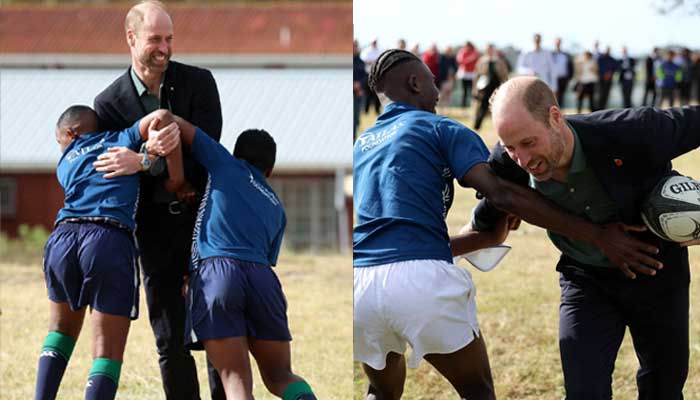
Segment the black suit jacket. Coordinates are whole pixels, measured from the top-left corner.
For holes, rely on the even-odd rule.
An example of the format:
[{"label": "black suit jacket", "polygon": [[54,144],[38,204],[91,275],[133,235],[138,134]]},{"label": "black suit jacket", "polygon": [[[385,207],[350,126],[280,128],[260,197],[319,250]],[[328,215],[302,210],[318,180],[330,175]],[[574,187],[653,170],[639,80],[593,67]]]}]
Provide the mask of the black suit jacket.
[{"label": "black suit jacket", "polygon": [[[646,196],[662,178],[675,173],[672,169],[671,160],[700,146],[700,106],[663,109],[644,107],[603,111],[566,117],[567,122],[576,131],[586,156],[586,161],[611,199],[617,204],[617,219],[627,224],[641,225],[640,206]],[[493,150],[489,159],[490,166],[498,176],[523,185],[529,185],[529,175],[512,160],[499,143]],[[644,233],[639,237],[663,248],[659,258],[667,266],[684,260],[687,267],[687,250],[674,243],[664,242],[649,233]],[[483,199],[477,206],[474,219],[474,227],[478,230],[488,229],[496,219],[504,215]]]},{"label": "black suit jacket", "polygon": [[[215,80],[209,70],[170,61],[166,71],[161,92],[161,108],[169,108],[172,112],[199,127],[210,136],[218,141],[221,135],[222,119],[220,100]],[[146,115],[146,111],[139,99],[130,74],[130,68],[95,98],[94,107],[100,120],[100,131],[121,130],[130,126],[136,121]],[[201,194],[204,190],[207,176],[205,169],[192,158],[189,151],[183,151],[183,161],[186,178]],[[147,174],[141,174],[140,209],[152,202],[154,185],[163,185],[165,175],[154,177]]]}]

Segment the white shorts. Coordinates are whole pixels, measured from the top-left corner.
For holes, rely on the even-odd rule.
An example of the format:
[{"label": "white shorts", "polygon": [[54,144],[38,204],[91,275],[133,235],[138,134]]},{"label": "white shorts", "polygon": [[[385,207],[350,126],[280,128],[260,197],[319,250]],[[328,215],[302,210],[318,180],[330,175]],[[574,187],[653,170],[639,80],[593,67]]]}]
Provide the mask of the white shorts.
[{"label": "white shorts", "polygon": [[479,336],[475,299],[476,289],[468,271],[442,260],[411,260],[381,265],[354,269],[354,318],[353,323],[354,359],[378,370],[385,369],[387,353],[392,352],[404,354],[407,342],[413,351],[408,361],[409,368],[417,368],[425,354],[449,354],[461,349]]}]

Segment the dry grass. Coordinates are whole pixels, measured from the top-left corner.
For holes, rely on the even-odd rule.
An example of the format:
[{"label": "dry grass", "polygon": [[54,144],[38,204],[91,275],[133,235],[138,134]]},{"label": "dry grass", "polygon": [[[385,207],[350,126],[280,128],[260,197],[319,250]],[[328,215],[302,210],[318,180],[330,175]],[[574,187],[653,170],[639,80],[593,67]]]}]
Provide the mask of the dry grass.
[{"label": "dry grass", "polygon": [[[292,356],[294,371],[308,379],[320,399],[349,399],[352,385],[352,342],[351,317],[352,307],[351,258],[338,256],[283,255],[277,270],[288,300],[290,326],[294,339],[292,343]],[[33,394],[38,354],[46,332],[49,311],[40,263],[34,262],[30,264],[0,264],[0,303],[2,310],[0,317],[0,399],[31,399]],[[154,339],[148,322],[146,306],[142,296],[141,317],[133,323],[129,337],[117,399],[163,399]],[[90,328],[86,323],[64,378],[58,397],[62,399],[83,399],[85,381],[91,365],[90,350]],[[202,398],[209,398],[205,364],[203,352],[195,352],[201,388]],[[276,398],[267,392],[256,370],[254,394],[259,400]]]},{"label": "dry grass", "polygon": [[[524,223],[519,230],[511,234],[506,243],[514,247],[500,266],[490,273],[482,273],[469,267],[478,289],[477,299],[480,324],[486,340],[498,397],[502,399],[562,399],[564,395],[558,345],[559,274],[554,269],[559,253],[548,240],[544,230]],[[456,394],[449,384],[424,361],[416,371],[409,369],[403,398],[407,400],[456,398]],[[686,399],[700,399],[700,310],[695,299],[700,298],[700,284],[695,280],[691,285],[691,350],[690,371],[684,392]],[[613,386],[615,399],[637,399],[635,377],[638,363],[627,334],[616,362]],[[469,220],[471,208],[475,203],[473,190],[458,190],[448,221],[450,231],[455,232]],[[696,151],[675,161],[675,169],[700,179],[700,155]],[[367,382],[358,363],[354,363],[354,400],[362,399],[366,389]],[[489,147],[496,142],[489,118],[484,121],[480,134]],[[472,118],[460,110],[445,110],[447,115],[457,119],[468,126],[472,125]],[[690,250],[692,270],[697,271],[700,267],[700,249],[694,248]],[[374,115],[363,119],[362,125],[366,128],[374,122]],[[668,339],[673,341],[671,331]]]}]

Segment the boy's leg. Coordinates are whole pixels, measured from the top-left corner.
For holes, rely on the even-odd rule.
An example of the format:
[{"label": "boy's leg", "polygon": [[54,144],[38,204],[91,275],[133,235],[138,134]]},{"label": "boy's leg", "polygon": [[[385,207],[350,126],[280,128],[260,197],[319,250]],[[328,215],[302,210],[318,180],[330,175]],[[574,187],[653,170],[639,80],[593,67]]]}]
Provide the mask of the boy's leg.
[{"label": "boy's leg", "polygon": [[91,317],[91,323],[93,331],[93,363],[88,379],[85,395],[85,400],[93,400],[114,399],[118,387],[125,346],[131,321],[129,317],[103,313],[93,309]]},{"label": "boy's leg", "polygon": [[35,390],[35,399],[54,399],[81,329],[84,316],[85,308],[73,312],[67,303],[50,301],[50,315],[49,332],[43,344],[38,364],[37,378]]},{"label": "boy's leg", "polygon": [[488,357],[484,341],[482,336],[474,338],[469,344],[453,353],[447,354],[427,354],[423,357],[440,372],[452,385],[463,398],[479,400],[491,400],[496,398],[491,373]]},{"label": "boy's leg", "polygon": [[363,369],[368,378],[370,383],[366,399],[369,400],[386,400],[399,399],[403,392],[406,376],[406,363],[405,358],[402,354],[391,352],[387,354],[385,368],[381,370],[376,370],[368,365],[363,363]]},{"label": "boy's leg", "polygon": [[303,379],[292,372],[291,366],[290,345],[289,341],[260,340],[250,337],[248,340],[250,350],[256,360],[266,388],[272,393],[280,397],[284,400],[314,400],[316,399],[310,387]]},{"label": "boy's leg", "polygon": [[211,362],[218,372],[221,378],[227,398],[232,399],[240,399],[244,400],[253,399],[252,392],[252,377],[248,352],[248,343],[246,337],[230,337],[226,338],[205,340],[203,343],[207,354],[207,357]]}]

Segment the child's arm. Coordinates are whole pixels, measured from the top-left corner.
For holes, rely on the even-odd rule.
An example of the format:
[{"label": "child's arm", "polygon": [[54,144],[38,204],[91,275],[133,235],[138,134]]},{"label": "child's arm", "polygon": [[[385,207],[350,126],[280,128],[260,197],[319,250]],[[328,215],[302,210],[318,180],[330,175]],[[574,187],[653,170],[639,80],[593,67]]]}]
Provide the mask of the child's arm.
[{"label": "child's arm", "polygon": [[471,229],[471,224],[469,224],[462,229],[459,234],[450,237],[450,245],[453,257],[477,250],[498,245],[502,243],[507,237],[510,230],[515,230],[519,227],[520,219],[512,215],[505,215],[491,231],[475,231]]},{"label": "child's arm", "polygon": [[[174,117],[168,110],[157,110],[143,118],[139,125],[139,129],[142,139],[147,140],[151,132],[157,130],[165,132],[176,141],[176,146],[166,154],[158,154],[165,157],[168,173],[168,177],[164,185],[166,190],[170,192],[179,192],[185,188],[187,182],[185,181],[179,130],[178,125],[174,124]],[[177,196],[180,197],[180,192]]]}]

